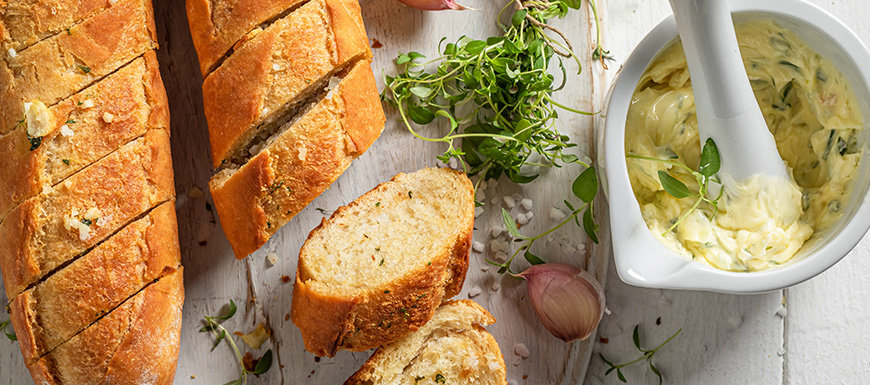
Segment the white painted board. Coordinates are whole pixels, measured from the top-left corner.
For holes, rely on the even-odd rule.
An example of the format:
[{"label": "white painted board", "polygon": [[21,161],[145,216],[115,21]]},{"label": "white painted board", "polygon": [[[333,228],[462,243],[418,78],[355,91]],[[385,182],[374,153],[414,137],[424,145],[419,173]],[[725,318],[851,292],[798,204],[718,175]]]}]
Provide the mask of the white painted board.
[{"label": "white painted board", "polygon": [[[436,157],[444,148],[413,138],[396,119],[394,111],[388,110],[388,121],[382,136],[332,187],[278,232],[263,248],[245,260],[236,261],[212,211],[205,209],[210,197],[194,199],[187,195],[194,186],[207,192],[207,181],[211,173],[206,126],[201,103],[201,77],[187,26],[183,1],[158,0],[154,3],[161,45],[158,58],[171,106],[173,159],[178,197],[177,206],[186,291],[181,351],[175,383],[181,384],[220,384],[236,379],[239,369],[229,348],[223,344],[211,353],[212,335],[199,332],[202,316],[215,314],[232,298],[241,306],[238,315],[224,325],[246,333],[261,321],[270,325],[274,336],[255,355],[271,347],[276,354],[272,370],[252,383],[271,384],[340,384],[364,362],[371,352],[342,352],[332,359],[318,359],[304,350],[299,331],[288,319],[298,251],[310,230],[326,215],[399,172],[409,172],[436,164]],[[493,269],[484,270],[484,254],[472,253],[466,285],[459,297],[464,299],[471,288],[481,288],[481,294],[473,298],[493,313],[499,322],[489,328],[505,354],[509,379],[525,384],[578,384],[584,379],[592,342],[563,343],[542,329],[527,300],[524,283],[512,278],[502,279]],[[362,0],[362,9],[370,38],[377,39],[384,47],[374,49],[374,70],[381,88],[383,75],[393,73],[396,52],[414,50],[434,56],[441,36],[454,41],[462,35],[482,39],[499,33],[494,17],[504,3],[485,0],[467,0],[477,11],[426,13],[405,7],[394,0]],[[591,62],[590,30],[595,30],[585,11],[576,11],[556,24],[570,37],[585,66],[582,75],[570,75],[566,89],[555,96],[559,101],[585,111],[599,110],[605,87],[603,71]],[[522,230],[532,235],[556,223],[549,216],[550,208],[571,197],[570,183],[582,170],[576,166],[545,173],[532,185],[520,187],[504,180],[494,189],[486,189],[487,199],[515,193],[534,199],[534,220]],[[589,247],[581,229],[568,225],[547,242],[538,242],[536,251],[542,258],[585,266],[603,281],[609,250]],[[15,345],[0,340],[0,384],[25,384],[31,382]],[[590,155],[593,118],[563,112],[558,126],[578,144],[577,156]],[[488,205],[476,223],[475,240],[488,243],[491,225],[500,226],[500,205]],[[515,344],[524,343],[532,354],[525,360],[514,354]],[[265,260],[268,253],[277,253],[279,262],[273,267]],[[576,74],[577,68],[569,64],[568,73]]]}]

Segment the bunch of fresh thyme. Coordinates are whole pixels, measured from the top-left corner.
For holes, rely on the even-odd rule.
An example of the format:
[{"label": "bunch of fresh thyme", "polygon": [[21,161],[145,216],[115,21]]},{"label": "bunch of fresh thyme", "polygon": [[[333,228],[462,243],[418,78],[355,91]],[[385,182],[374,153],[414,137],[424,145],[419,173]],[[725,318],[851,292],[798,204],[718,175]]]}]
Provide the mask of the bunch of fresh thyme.
[{"label": "bunch of fresh thyme", "polygon": [[[629,153],[626,158],[645,160],[665,163],[679,168],[693,176],[697,182],[699,188],[697,192],[693,192],[681,181],[667,172],[662,170],[658,171],[659,180],[665,192],[678,199],[691,197],[696,200],[691,207],[672,223],[670,227],[662,234],[663,236],[676,228],[693,211],[698,208],[702,202],[706,202],[712,206],[714,218],[717,211],[719,202],[725,189],[721,188],[721,181],[715,176],[721,166],[719,153],[714,141],[708,138],[703,146],[699,162],[698,172],[684,164],[670,160],[647,157]],[[707,197],[711,182],[715,182],[720,185],[719,192],[715,198],[711,199]]]},{"label": "bunch of fresh thyme", "polygon": [[599,356],[605,364],[609,367],[605,374],[608,375],[614,371],[621,382],[626,383],[628,382],[621,370],[624,367],[632,365],[641,361],[646,360],[650,370],[657,376],[659,385],[661,385],[663,381],[662,374],[652,361],[653,358],[656,353],[678,335],[681,333],[682,329],[678,329],[678,331],[658,346],[652,349],[644,349],[640,347],[639,325],[634,328],[633,335],[633,342],[635,347],[642,355],[634,360],[619,364],[614,364],[603,356],[600,352]]},{"label": "bunch of fresh thyme", "polygon": [[237,308],[235,302],[230,300],[228,311],[225,314],[216,316],[204,316],[204,325],[199,332],[213,332],[217,340],[212,347],[212,351],[218,346],[221,341],[225,339],[232,349],[238,360],[241,368],[241,373],[239,378],[223,385],[240,385],[247,384],[247,374],[261,375],[270,369],[272,362],[272,353],[271,349],[266,351],[256,362],[253,369],[249,370],[246,366],[242,355],[229,332],[223,327],[222,322],[231,318],[235,315]]},{"label": "bunch of fresh thyme", "polygon": [[[581,64],[565,34],[546,23],[549,19],[566,16],[570,9],[580,9],[583,0],[511,0],[500,12],[499,19],[503,34],[482,41],[464,37],[453,43],[444,44],[445,38],[439,44],[440,56],[428,61],[418,52],[400,53],[396,61],[401,71],[395,76],[386,76],[382,99],[396,107],[402,120],[413,135],[423,140],[447,144],[447,150],[437,158],[446,163],[452,158],[459,160],[469,175],[482,175],[476,183],[505,175],[515,183],[529,183],[538,176],[522,166],[557,167],[569,163],[579,163],[589,167],[576,156],[564,151],[576,145],[556,129],[557,108],[580,114],[590,114],[566,106],[554,100],[552,94],[565,86],[566,69],[562,59],[571,59]],[[415,131],[414,124],[427,125],[437,118],[449,121],[449,131],[441,137],[426,137]],[[556,85],[556,77],[547,70],[555,58],[563,75],[561,82]],[[593,53],[596,58],[604,59],[608,54],[598,43]],[[507,23],[502,16],[511,5],[516,9]],[[430,65],[436,65],[434,72],[426,72]],[[591,6],[597,18],[594,2],[589,1]],[[458,147],[455,143],[457,139],[462,141]]]}]

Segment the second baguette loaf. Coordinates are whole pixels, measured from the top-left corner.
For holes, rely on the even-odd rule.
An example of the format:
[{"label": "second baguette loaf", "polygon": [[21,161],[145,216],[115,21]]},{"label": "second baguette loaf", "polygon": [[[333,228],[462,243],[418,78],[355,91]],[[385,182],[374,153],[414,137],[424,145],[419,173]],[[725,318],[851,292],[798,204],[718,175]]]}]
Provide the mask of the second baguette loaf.
[{"label": "second baguette loaf", "polygon": [[307,350],[317,355],[333,356],[339,349],[366,350],[392,342],[425,324],[443,301],[459,293],[466,275],[474,218],[474,196],[472,184],[464,174],[453,170],[432,168],[397,176],[336,211],[311,232],[300,252],[292,301],[291,316],[295,325],[300,328]]}]

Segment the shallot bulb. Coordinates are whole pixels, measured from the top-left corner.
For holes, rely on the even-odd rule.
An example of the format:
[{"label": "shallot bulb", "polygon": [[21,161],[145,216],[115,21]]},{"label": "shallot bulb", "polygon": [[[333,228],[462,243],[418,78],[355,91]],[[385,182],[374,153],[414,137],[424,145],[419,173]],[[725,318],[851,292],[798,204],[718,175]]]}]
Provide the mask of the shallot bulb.
[{"label": "shallot bulb", "polygon": [[605,306],[605,299],[603,289],[595,277],[581,268],[565,264],[553,263],[547,263],[533,266],[518,275],[527,281],[527,287],[532,306],[535,312],[543,325],[550,333],[566,342],[570,342],[578,339],[583,340],[587,339],[597,327],[602,317]]}]

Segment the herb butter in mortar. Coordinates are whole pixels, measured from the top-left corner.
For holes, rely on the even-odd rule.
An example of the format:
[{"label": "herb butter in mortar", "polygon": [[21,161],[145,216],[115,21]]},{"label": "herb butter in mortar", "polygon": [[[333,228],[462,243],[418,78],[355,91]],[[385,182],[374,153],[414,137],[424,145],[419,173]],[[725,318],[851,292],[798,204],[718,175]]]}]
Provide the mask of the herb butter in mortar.
[{"label": "herb butter in mortar", "polygon": [[[727,190],[716,208],[706,202],[693,211],[670,232],[666,232],[680,215],[689,211],[696,200],[690,198],[678,199],[665,192],[658,177],[658,170],[664,170],[679,179],[694,191],[698,191],[697,182],[688,172],[667,163],[638,159],[627,159],[630,180],[644,218],[652,233],[664,244],[685,257],[723,270],[738,271],[764,270],[789,261],[812,235],[831,226],[841,217],[861,156],[857,138],[863,124],[859,107],[844,77],[832,63],[815,52],[791,32],[768,20],[755,20],[736,24],[739,46],[753,90],[782,157],[800,190],[800,197],[788,198],[765,196],[752,186]],[[689,74],[682,47],[678,39],[660,53],[641,78],[633,96],[626,122],[626,153],[681,163],[697,170],[701,149]],[[800,200],[794,209],[796,217],[789,222],[787,211],[795,198]]]}]

